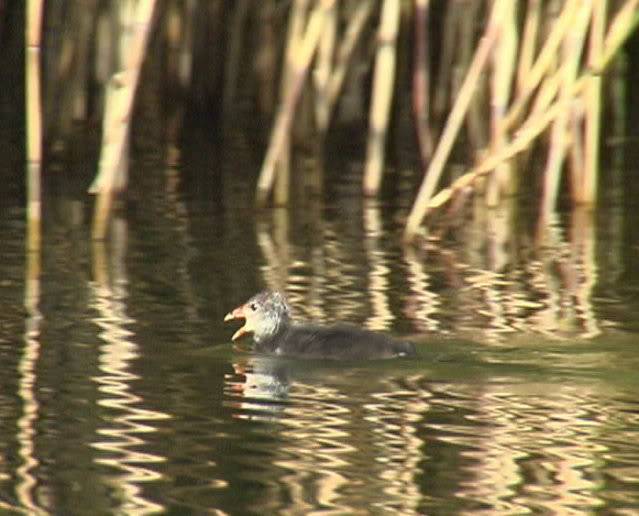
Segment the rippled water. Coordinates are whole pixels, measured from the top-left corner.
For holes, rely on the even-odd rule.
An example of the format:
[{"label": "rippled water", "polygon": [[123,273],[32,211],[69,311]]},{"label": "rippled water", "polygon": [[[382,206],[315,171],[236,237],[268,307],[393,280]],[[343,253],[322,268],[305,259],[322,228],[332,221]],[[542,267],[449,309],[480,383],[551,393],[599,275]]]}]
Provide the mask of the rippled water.
[{"label": "rippled water", "polygon": [[[3,185],[0,230],[0,510],[21,513],[84,514],[123,513],[333,514],[636,513],[639,509],[639,240],[632,201],[611,190],[596,217],[582,212],[563,214],[540,232],[533,211],[514,202],[491,212],[473,204],[463,221],[414,248],[401,247],[401,228],[413,191],[408,180],[379,202],[361,202],[358,192],[361,162],[328,162],[327,173],[336,175],[322,202],[308,197],[302,187],[290,209],[253,210],[251,179],[260,162],[249,141],[234,140],[232,148],[213,148],[195,135],[178,170],[166,166],[155,150],[133,165],[131,196],[118,212],[106,244],[90,243],[90,210],[83,189],[69,185],[74,163],[49,167],[42,256],[24,253],[24,213],[17,187]],[[418,348],[418,358],[373,362],[304,361],[255,355],[247,342],[232,346],[229,338],[235,328],[222,322],[224,313],[264,287],[285,289],[297,318],[329,323],[339,319],[413,340]]]}]

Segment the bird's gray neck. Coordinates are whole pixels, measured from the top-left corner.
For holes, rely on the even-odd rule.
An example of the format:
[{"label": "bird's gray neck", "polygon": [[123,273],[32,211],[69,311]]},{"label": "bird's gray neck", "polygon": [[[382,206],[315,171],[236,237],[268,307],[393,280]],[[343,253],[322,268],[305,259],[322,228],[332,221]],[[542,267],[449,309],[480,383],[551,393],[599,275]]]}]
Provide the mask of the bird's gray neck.
[{"label": "bird's gray neck", "polygon": [[256,344],[262,344],[276,338],[284,332],[291,322],[287,314],[282,315],[278,314],[270,317],[266,317],[261,323],[259,332],[254,333],[254,340]]}]

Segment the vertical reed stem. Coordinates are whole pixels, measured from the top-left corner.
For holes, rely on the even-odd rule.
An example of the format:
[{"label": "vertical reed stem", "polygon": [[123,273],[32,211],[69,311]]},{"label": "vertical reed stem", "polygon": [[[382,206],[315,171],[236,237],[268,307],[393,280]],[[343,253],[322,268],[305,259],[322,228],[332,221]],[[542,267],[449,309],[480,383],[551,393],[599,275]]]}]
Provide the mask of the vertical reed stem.
[{"label": "vertical reed stem", "polygon": [[26,49],[25,56],[25,89],[27,168],[27,237],[26,246],[28,250],[35,251],[40,249],[41,241],[41,174],[42,150],[42,115],[40,81],[40,54],[43,0],[28,0],[26,15],[25,42]]},{"label": "vertical reed stem", "polygon": [[581,202],[577,199],[583,197],[584,151],[584,145],[583,124],[584,114],[583,99],[580,97],[573,99],[572,106],[569,111],[569,117],[567,131],[570,135],[570,140],[568,145],[569,167],[569,175],[570,189],[575,203]]},{"label": "vertical reed stem", "polygon": [[333,71],[327,86],[328,108],[328,116],[323,125],[318,120],[318,129],[324,133],[327,129],[339,95],[341,91],[347,72],[347,68],[357,43],[372,12],[373,4],[372,0],[359,0],[354,11],[350,17],[349,23],[341,40],[341,45],[337,52]]},{"label": "vertical reed stem", "polygon": [[337,31],[337,17],[338,13],[337,6],[333,5],[328,11],[327,16],[326,26],[320,41],[313,78],[316,92],[316,104],[315,109],[316,115],[316,119],[318,127],[327,127],[330,107],[328,86],[333,66],[333,59],[336,41]]},{"label": "vertical reed stem", "polygon": [[[501,20],[502,24],[498,41],[493,56],[491,127],[491,139],[493,152],[507,144],[507,133],[504,127],[503,121],[510,96],[515,67],[515,57],[517,45],[516,12],[516,2],[506,2]],[[486,201],[489,207],[498,205],[501,191],[512,195],[514,189],[511,163],[505,162],[496,168],[495,172],[490,176],[486,192]]]},{"label": "vertical reed stem", "polygon": [[425,214],[430,199],[438,182],[451,149],[475,90],[480,75],[487,61],[499,33],[504,2],[508,2],[511,0],[496,0],[493,5],[487,27],[474,56],[463,84],[447,121],[443,132],[408,218],[403,238],[407,241],[412,240],[416,234]]},{"label": "vertical reed stem", "polygon": [[517,75],[517,95],[521,94],[524,88],[527,76],[530,72],[533,62],[537,41],[537,37],[539,28],[541,0],[528,0],[523,33],[521,41],[521,45]]},{"label": "vertical reed stem", "polygon": [[260,206],[265,205],[273,184],[275,173],[275,166],[281,155],[292,121],[293,113],[303,87],[312,58],[317,48],[326,18],[326,12],[334,4],[335,0],[323,0],[315,7],[311,15],[302,41],[295,55],[293,62],[291,81],[290,87],[285,98],[281,100],[274,124],[269,145],[262,167],[258,181],[256,195],[256,203]]},{"label": "vertical reed stem", "polygon": [[382,8],[378,37],[378,45],[373,84],[373,94],[370,111],[366,162],[363,181],[364,195],[373,196],[377,194],[379,190],[384,163],[386,135],[392,100],[395,75],[396,49],[396,42],[400,18],[400,0],[384,0]]},{"label": "vertical reed stem", "polygon": [[572,103],[573,89],[575,81],[592,6],[592,0],[583,0],[575,19],[571,32],[567,34],[564,44],[563,60],[560,70],[562,77],[560,100],[567,104],[568,108],[563,110],[554,121],[551,137],[551,143],[547,165],[544,178],[544,188],[541,213],[543,219],[548,220],[549,215],[555,208],[560,177],[566,151],[568,122]]},{"label": "vertical reed stem", "polygon": [[[596,202],[597,194],[598,172],[599,162],[601,94],[602,78],[594,74],[588,81],[585,94],[586,115],[585,122],[585,137],[584,180],[583,185],[580,189],[581,196],[577,198],[577,202],[592,204]],[[593,7],[589,46],[588,65],[592,67],[602,58],[607,5],[607,0],[598,0]]]},{"label": "vertical reed stem", "polygon": [[108,84],[106,106],[103,124],[103,139],[98,173],[90,189],[90,193],[97,193],[92,232],[93,239],[101,240],[105,239],[112,203],[112,198],[124,171],[123,158],[127,145],[133,103],[143,61],[155,6],[157,0],[150,0],[146,2],[136,2],[132,9],[132,24],[133,30],[126,48],[121,48],[124,59],[123,70],[112,76]]},{"label": "vertical reed stem", "polygon": [[428,18],[429,0],[415,0],[414,27],[415,48],[414,57],[412,93],[414,114],[416,125],[416,130],[422,165],[425,169],[432,151],[432,138],[429,128],[429,85],[428,70],[430,61],[427,43],[428,31]]},{"label": "vertical reed stem", "polygon": [[[287,98],[291,86],[296,55],[304,35],[304,25],[308,8],[309,0],[294,0],[288,20],[287,43],[284,62],[284,69],[281,75],[280,94],[280,100]],[[282,206],[288,204],[290,187],[291,143],[290,134],[287,133],[280,156],[275,166],[276,170],[273,199],[275,205]]]}]

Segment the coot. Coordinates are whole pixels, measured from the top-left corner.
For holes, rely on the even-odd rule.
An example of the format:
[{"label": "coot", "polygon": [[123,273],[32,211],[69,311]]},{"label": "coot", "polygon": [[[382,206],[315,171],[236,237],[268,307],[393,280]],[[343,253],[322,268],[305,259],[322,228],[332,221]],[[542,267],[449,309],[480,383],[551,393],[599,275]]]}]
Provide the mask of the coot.
[{"label": "coot", "polygon": [[286,356],[327,359],[379,359],[416,355],[415,348],[412,343],[395,340],[385,335],[343,324],[326,327],[304,324],[296,324],[291,321],[290,308],[283,294],[276,291],[263,291],[226,315],[224,320],[245,319],[245,324],[231,336],[233,341],[252,331],[256,351]]}]

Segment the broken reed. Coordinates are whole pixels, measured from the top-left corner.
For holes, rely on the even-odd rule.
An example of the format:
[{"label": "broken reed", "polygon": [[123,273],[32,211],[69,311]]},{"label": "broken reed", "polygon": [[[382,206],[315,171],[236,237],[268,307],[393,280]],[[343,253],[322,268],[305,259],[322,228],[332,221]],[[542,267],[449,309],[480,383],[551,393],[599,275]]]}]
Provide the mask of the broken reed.
[{"label": "broken reed", "polygon": [[156,1],[149,0],[132,4],[128,2],[121,2],[119,15],[123,30],[120,33],[120,69],[111,76],[106,88],[102,143],[98,172],[89,192],[97,195],[94,212],[92,235],[94,240],[105,240],[114,194],[118,190],[125,188],[127,174],[129,130],[134,98],[145,53]]}]

